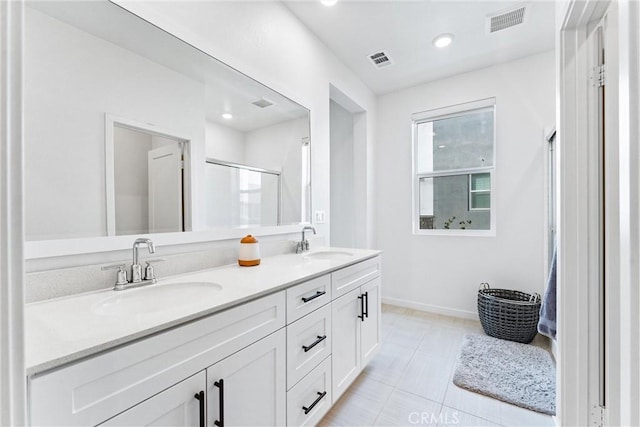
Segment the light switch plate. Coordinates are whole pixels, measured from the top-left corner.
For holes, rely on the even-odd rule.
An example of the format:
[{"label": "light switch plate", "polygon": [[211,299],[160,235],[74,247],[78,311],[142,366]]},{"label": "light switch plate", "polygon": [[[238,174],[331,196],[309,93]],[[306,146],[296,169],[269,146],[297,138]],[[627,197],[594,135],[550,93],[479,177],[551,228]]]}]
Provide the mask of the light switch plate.
[{"label": "light switch plate", "polygon": [[322,224],[325,223],[325,211],[321,210],[317,210],[319,211],[315,211],[315,220],[314,222],[318,224]]}]

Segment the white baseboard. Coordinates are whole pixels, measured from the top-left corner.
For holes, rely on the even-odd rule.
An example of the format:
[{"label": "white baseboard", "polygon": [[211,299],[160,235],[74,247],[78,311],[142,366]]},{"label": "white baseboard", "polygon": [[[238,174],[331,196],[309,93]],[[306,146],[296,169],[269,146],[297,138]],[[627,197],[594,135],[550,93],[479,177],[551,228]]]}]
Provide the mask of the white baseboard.
[{"label": "white baseboard", "polygon": [[449,316],[473,320],[478,320],[478,314],[474,311],[468,311],[433,305],[420,303],[403,299],[384,297],[382,299],[382,303],[404,307],[427,312]]}]

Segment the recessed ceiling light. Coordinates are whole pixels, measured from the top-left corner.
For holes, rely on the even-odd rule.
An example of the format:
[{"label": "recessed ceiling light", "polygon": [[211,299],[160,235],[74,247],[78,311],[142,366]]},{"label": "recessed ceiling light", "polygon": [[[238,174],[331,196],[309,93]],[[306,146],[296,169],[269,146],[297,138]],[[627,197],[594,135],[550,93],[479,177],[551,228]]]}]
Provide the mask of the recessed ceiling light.
[{"label": "recessed ceiling light", "polygon": [[323,4],[325,6],[332,6],[336,4],[338,0],[321,0],[321,4]]},{"label": "recessed ceiling light", "polygon": [[439,145],[438,147],[439,149],[443,149],[447,146],[445,145]]},{"label": "recessed ceiling light", "polygon": [[227,120],[229,120],[233,118],[233,115],[230,113],[226,113],[222,114],[222,117]]},{"label": "recessed ceiling light", "polygon": [[454,36],[453,34],[445,33],[446,34],[441,34],[434,38],[433,41],[433,45],[438,48],[444,48],[448,46],[452,43]]}]

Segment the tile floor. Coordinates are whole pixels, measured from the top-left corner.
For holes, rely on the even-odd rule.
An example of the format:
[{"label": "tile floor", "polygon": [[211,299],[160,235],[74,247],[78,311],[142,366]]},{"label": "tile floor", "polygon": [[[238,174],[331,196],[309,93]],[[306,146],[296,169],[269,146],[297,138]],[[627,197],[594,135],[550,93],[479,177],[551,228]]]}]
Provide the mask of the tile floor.
[{"label": "tile floor", "polygon": [[[382,345],[377,355],[318,425],[323,426],[555,426],[552,417],[528,410],[459,388],[452,383],[453,372],[463,335],[470,332],[483,333],[479,322],[427,313],[389,305],[382,305]],[[546,342],[536,337],[534,344],[545,347]]]}]

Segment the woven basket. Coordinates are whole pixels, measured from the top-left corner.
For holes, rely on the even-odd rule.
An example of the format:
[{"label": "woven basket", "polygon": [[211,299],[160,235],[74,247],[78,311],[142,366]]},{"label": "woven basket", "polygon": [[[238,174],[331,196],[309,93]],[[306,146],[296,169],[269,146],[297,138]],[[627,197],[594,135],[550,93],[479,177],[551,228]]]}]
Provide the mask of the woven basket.
[{"label": "woven basket", "polygon": [[482,283],[478,292],[478,312],[481,324],[486,334],[493,337],[523,343],[529,343],[536,337],[541,303],[540,294],[530,294],[514,290],[500,289],[491,289],[487,283]]}]

